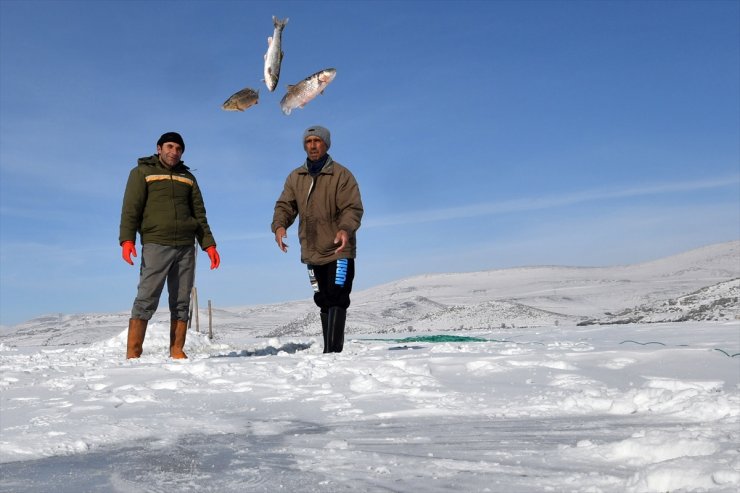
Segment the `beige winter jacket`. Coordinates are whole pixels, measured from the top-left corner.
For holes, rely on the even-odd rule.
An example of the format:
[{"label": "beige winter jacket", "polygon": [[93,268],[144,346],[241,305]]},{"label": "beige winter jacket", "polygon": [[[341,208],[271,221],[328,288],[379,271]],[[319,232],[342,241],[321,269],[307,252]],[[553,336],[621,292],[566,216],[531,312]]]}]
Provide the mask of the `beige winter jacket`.
[{"label": "beige winter jacket", "polygon": [[[282,226],[287,230],[299,215],[299,225],[298,234],[301,247],[301,262],[311,265],[323,265],[339,258],[356,258],[356,232],[360,227],[363,210],[359,187],[350,170],[329,158],[317,177],[310,176],[305,163],[291,172],[287,178],[282,192],[276,203],[271,228],[273,233]],[[335,254],[337,246],[334,242],[338,230],[345,230],[349,236],[349,244],[341,253]]]}]

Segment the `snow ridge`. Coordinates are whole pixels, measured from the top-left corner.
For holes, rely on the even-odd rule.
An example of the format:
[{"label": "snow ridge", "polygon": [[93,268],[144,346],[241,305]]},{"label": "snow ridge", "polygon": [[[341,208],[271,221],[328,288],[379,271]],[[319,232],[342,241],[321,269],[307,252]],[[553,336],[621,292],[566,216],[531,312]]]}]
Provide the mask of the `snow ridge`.
[{"label": "snow ridge", "polygon": [[[552,266],[525,267],[464,273],[427,274],[397,281],[354,293],[352,304],[348,312],[347,333],[380,333],[425,332],[443,330],[492,329],[504,327],[542,327],[563,324],[616,324],[676,321],[735,320],[738,316],[738,283],[740,279],[740,240],[704,247],[666,258],[634,265],[606,267],[574,267]],[[276,304],[217,309],[213,313],[214,331],[244,334],[262,337],[307,336],[321,333],[320,317],[312,299]],[[111,337],[127,326],[128,312],[112,314],[49,315],[0,331],[0,342],[17,345],[53,345],[76,344],[91,338],[99,340]],[[162,308],[151,322],[167,323],[169,314]],[[201,330],[206,330],[207,313],[200,309]]]}]

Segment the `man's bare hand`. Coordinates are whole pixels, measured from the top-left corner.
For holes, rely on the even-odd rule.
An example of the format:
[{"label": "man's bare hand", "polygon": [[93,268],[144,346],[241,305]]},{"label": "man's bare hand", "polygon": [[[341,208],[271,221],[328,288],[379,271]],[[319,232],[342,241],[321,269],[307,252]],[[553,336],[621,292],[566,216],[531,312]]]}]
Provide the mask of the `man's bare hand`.
[{"label": "man's bare hand", "polygon": [[345,248],[349,242],[349,237],[348,233],[344,230],[339,230],[335,237],[334,244],[339,244],[339,247],[335,250],[335,254],[342,252]]},{"label": "man's bare hand", "polygon": [[287,237],[287,233],[285,228],[281,227],[275,231],[275,240],[278,246],[283,252],[287,252],[288,246],[287,244],[283,242],[283,239]]}]

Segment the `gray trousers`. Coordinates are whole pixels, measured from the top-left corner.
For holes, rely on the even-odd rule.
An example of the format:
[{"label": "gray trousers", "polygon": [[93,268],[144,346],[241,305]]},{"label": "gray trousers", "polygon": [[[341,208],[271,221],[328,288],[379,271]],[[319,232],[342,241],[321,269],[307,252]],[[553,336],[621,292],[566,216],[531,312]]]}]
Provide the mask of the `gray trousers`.
[{"label": "gray trousers", "polygon": [[139,284],[136,298],[133,304],[131,318],[150,320],[157,309],[163,288],[166,280],[168,288],[171,320],[188,321],[190,294],[194,283],[195,265],[195,249],[194,245],[186,246],[167,246],[149,243],[142,246],[142,252]]}]

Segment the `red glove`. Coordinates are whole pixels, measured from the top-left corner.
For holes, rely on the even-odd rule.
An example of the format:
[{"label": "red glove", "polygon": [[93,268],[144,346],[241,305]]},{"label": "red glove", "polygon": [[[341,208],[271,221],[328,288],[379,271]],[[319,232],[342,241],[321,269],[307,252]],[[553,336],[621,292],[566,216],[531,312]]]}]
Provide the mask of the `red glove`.
[{"label": "red glove", "polygon": [[220,256],[216,249],[216,246],[210,246],[205,250],[208,255],[211,262],[211,270],[218,268],[220,264]]},{"label": "red glove", "polygon": [[131,254],[132,255],[137,258],[137,251],[136,253],[135,243],[129,240],[125,241],[121,244],[122,246],[122,256],[125,261],[130,264],[135,265],[131,258]]}]

